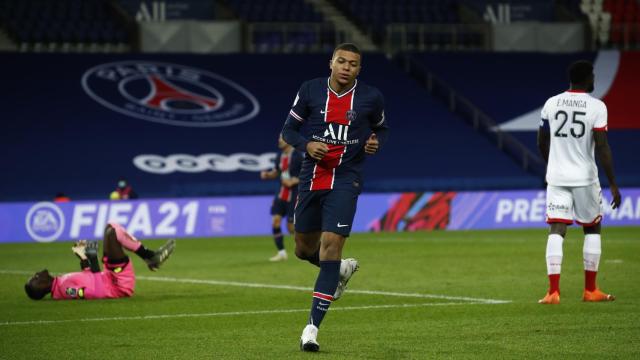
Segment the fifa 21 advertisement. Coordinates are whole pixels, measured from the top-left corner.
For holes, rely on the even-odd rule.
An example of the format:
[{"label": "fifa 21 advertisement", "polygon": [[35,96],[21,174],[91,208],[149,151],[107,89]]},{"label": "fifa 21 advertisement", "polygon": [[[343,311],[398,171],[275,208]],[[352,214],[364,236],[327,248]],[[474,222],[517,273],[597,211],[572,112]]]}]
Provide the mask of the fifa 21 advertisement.
[{"label": "fifa 21 advertisement", "polygon": [[[198,237],[269,235],[271,231],[270,208],[273,196],[165,199],[126,201],[90,201],[59,203],[46,202],[28,203],[7,203],[0,205],[0,242],[46,242],[101,238],[106,224],[111,221],[122,224],[131,233],[139,238]],[[443,192],[366,194],[360,195],[356,217],[352,226],[353,232],[501,229],[520,228],[543,228],[547,226],[545,222],[545,191],[496,191],[492,192]],[[613,211],[610,206],[610,196],[607,189],[603,190],[603,226],[640,226],[640,188],[627,188],[621,190],[623,197],[619,208]]]}]

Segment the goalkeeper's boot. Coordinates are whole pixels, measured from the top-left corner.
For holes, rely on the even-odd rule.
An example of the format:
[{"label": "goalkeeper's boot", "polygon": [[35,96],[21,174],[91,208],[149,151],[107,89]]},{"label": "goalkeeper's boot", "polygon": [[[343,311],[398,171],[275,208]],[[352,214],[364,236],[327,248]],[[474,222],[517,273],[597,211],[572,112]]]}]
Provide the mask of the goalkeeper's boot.
[{"label": "goalkeeper's boot", "polygon": [[559,304],[560,302],[560,295],[558,291],[551,293],[547,293],[544,298],[541,299],[537,302],[540,304]]},{"label": "goalkeeper's boot", "polygon": [[346,289],[348,282],[355,272],[359,269],[359,265],[357,260],[352,258],[341,259],[339,282],[334,295],[334,301],[339,299],[342,295]]},{"label": "goalkeeper's boot", "polygon": [[166,261],[175,249],[175,239],[169,239],[166,243],[157,250],[151,258],[145,260],[149,269],[152,271],[156,271],[160,266],[162,264]]},{"label": "goalkeeper's boot", "polygon": [[319,345],[316,340],[318,331],[318,329],[316,326],[309,324],[304,329],[301,336],[300,341],[300,350],[307,352],[315,352],[319,351]]},{"label": "goalkeeper's boot", "polygon": [[607,294],[598,289],[596,289],[593,291],[589,291],[585,289],[583,295],[583,301],[588,302],[593,302],[614,301],[616,297],[610,294]]}]

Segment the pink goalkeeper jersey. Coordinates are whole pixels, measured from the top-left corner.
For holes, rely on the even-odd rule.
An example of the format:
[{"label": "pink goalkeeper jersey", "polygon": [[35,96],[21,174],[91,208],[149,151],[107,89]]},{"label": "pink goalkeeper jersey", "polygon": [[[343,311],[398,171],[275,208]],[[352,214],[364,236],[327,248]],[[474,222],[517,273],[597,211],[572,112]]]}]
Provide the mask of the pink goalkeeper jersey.
[{"label": "pink goalkeeper jersey", "polygon": [[92,299],[113,298],[128,297],[133,294],[135,285],[135,277],[131,261],[116,269],[116,271],[106,269],[98,273],[92,273],[89,268],[79,272],[69,273],[54,278],[52,289],[52,298],[58,300],[83,299]]},{"label": "pink goalkeeper jersey", "polygon": [[104,298],[106,294],[103,284],[102,273],[93,273],[88,269],[82,270],[84,271],[65,274],[54,278],[52,289],[52,295],[53,299],[87,299]]}]

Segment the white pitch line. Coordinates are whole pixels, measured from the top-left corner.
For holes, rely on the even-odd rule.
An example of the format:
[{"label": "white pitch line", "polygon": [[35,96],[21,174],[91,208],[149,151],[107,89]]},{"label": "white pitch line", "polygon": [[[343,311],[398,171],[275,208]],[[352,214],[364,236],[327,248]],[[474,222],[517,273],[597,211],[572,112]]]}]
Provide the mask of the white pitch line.
[{"label": "white pitch line", "polygon": [[[285,285],[267,284],[238,282],[214,280],[192,279],[167,277],[145,276],[136,277],[143,280],[165,282],[187,283],[198,284],[233,286],[241,287],[278,289],[302,291],[314,291],[309,287],[305,287]],[[432,294],[411,293],[393,292],[370,290],[366,290],[348,289],[349,294],[359,294],[418,298],[425,298],[460,301],[477,302],[492,304],[500,304],[512,302],[507,300],[489,299],[466,297],[451,296]]]},{"label": "white pitch line", "polygon": [[[265,310],[226,312],[204,313],[196,313],[190,314],[186,313],[178,314],[153,315],[139,316],[125,316],[111,317],[49,320],[18,321],[14,322],[0,322],[0,326],[37,325],[43,325],[76,322],[126,321],[133,320],[149,320],[179,318],[194,318],[209,317],[232,316],[260,315],[309,312],[308,308],[302,309],[287,309]],[[459,302],[455,303],[436,303],[381,305],[333,307],[328,311],[343,311],[360,310],[381,309],[410,308],[439,306],[472,305],[487,304],[483,302]]]},{"label": "white pitch line", "polygon": [[[201,284],[208,285],[231,286],[249,288],[255,288],[278,289],[310,292],[314,290],[309,287],[294,286],[286,285],[268,284],[241,282],[215,280],[195,279],[168,277],[146,276],[137,276],[136,279],[151,281],[180,283],[187,284]],[[348,289],[349,294],[358,294],[388,296],[397,297],[424,298],[457,301],[475,302],[489,304],[501,304],[510,303],[510,300],[490,299],[468,297],[450,296],[435,294],[409,293],[372,290],[368,290]],[[0,274],[33,274],[33,272],[10,270],[0,270]]]}]

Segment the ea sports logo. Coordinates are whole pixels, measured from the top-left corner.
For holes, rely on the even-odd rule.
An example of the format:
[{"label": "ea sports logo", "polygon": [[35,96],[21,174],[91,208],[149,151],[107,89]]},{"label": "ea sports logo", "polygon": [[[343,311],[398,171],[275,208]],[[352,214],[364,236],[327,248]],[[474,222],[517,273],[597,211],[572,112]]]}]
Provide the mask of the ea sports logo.
[{"label": "ea sports logo", "polygon": [[41,242],[51,242],[57,240],[64,230],[65,220],[64,215],[58,206],[53,203],[47,202],[40,202],[32,206],[26,215],[25,224],[28,234],[35,240]]},{"label": "ea sports logo", "polygon": [[124,61],[103,64],[92,68],[85,72],[82,78],[82,85],[87,94],[99,103],[114,111],[140,119],[177,126],[198,127],[215,127],[235,125],[250,120],[259,113],[260,107],[256,98],[247,90],[236,83],[217,74],[200,69],[175,64],[137,61]]}]

